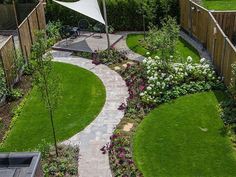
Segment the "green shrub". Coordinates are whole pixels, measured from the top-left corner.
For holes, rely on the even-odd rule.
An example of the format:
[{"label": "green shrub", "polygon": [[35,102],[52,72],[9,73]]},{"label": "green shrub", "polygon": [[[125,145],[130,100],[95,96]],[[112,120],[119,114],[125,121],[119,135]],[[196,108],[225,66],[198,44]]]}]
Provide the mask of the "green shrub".
[{"label": "green shrub", "polygon": [[217,78],[217,76],[211,65],[203,57],[199,64],[193,63],[191,57],[188,58],[186,63],[170,63],[168,64],[157,56],[154,58],[149,57],[143,61],[145,67],[145,71],[147,74],[147,86],[144,91],[139,95],[142,96],[144,102],[150,103],[154,103],[158,104],[163,103],[187,94],[193,93],[215,89],[223,88],[223,85],[221,81],[221,78]]},{"label": "green shrub", "polygon": [[8,91],[7,98],[9,101],[14,101],[20,99],[18,98],[22,98],[23,94],[21,90],[19,89],[12,89]]},{"label": "green shrub", "polygon": [[1,98],[1,97],[5,95],[7,90],[6,88],[6,84],[5,75],[2,67],[1,66],[0,64],[0,100]]},{"label": "green shrub", "polygon": [[78,176],[78,155],[79,151],[78,147],[76,147],[61,145],[58,146],[58,151],[59,155],[60,156],[56,157],[56,152],[54,147],[52,146],[47,145],[41,150],[42,152],[42,163],[44,174],[45,176],[54,177],[62,177],[67,176],[74,177]]},{"label": "green shrub", "polygon": [[16,58],[15,62],[16,66],[16,73],[17,71],[16,75],[18,75],[21,70],[22,70],[25,64],[25,60],[23,55],[20,49],[16,49]]},{"label": "green shrub", "polygon": [[98,58],[100,62],[107,65],[111,65],[117,63],[122,63],[122,61],[127,60],[127,59],[124,53],[118,51],[114,49],[110,49],[112,50],[107,50],[99,52],[98,54]]},{"label": "green shrub", "polygon": [[[107,13],[108,19],[108,24],[112,26],[116,31],[125,30],[143,30],[142,19],[142,14],[139,13],[145,3],[148,7],[150,6],[155,8],[151,10],[152,12],[147,11],[145,14],[150,14],[146,16],[146,24],[147,26],[150,22],[154,24],[159,24],[161,19],[166,16],[169,15],[177,17],[179,16],[178,4],[178,0],[151,0],[153,1],[145,0],[106,0]],[[97,22],[80,14],[71,10],[61,6],[49,0],[47,1],[46,14],[47,21],[55,21],[59,19],[63,25],[77,26],[80,19],[87,19],[93,26]],[[101,8],[101,1],[99,1]],[[148,11],[151,8],[147,8]],[[101,12],[103,12],[102,7]],[[71,0],[66,0],[69,1]]]},{"label": "green shrub", "polygon": [[151,52],[160,51],[160,57],[166,61],[166,63],[171,55],[174,56],[176,52],[176,48],[179,37],[179,34],[180,30],[175,19],[170,17],[166,17],[161,23],[162,27],[159,29],[156,27],[151,28],[145,41],[147,47]]},{"label": "green shrub", "polygon": [[53,21],[51,22],[52,21],[48,22],[46,31],[47,37],[48,47],[50,47],[54,45],[55,43],[61,39],[60,33],[61,27],[62,25],[60,21]]}]

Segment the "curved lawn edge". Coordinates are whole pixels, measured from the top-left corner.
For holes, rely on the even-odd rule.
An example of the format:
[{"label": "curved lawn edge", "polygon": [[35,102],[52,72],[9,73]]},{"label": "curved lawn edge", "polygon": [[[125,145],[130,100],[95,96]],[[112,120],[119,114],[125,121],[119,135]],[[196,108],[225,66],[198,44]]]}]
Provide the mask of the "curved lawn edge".
[{"label": "curved lawn edge", "polygon": [[133,149],[134,159],[139,169],[141,170],[145,177],[154,177],[158,176],[162,177],[181,177],[186,176],[190,177],[199,176],[210,176],[219,177],[223,176],[232,177],[236,175],[236,165],[235,152],[233,151],[232,144],[227,136],[222,135],[223,122],[220,118],[219,114],[217,111],[218,99],[221,100],[224,96],[218,92],[205,92],[184,96],[177,99],[170,103],[166,103],[160,106],[147,115],[146,117],[138,127],[133,139]]},{"label": "curved lawn edge", "polygon": [[[67,139],[82,130],[94,120],[101,111],[105,103],[106,98],[105,87],[100,78],[90,71],[74,65],[58,62],[54,62],[55,69],[55,73],[58,73],[62,81],[63,98],[59,101],[61,102],[55,113],[55,119],[54,119],[57,138],[58,141],[62,141]],[[23,151],[36,149],[46,143],[52,143],[51,126],[48,116],[43,104],[39,100],[40,96],[34,87],[29,94],[24,106],[23,107],[20,114],[10,132],[7,138],[4,142],[1,148],[1,151]]]}]

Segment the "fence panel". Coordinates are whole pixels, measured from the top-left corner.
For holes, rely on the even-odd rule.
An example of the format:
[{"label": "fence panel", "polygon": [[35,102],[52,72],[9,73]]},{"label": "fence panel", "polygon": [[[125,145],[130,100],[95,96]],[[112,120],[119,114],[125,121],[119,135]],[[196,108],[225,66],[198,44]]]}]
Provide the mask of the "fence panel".
[{"label": "fence panel", "polygon": [[235,36],[236,30],[236,11],[220,12],[222,11],[214,11],[216,12],[212,12],[212,13],[220,26],[224,32],[228,37],[231,41],[233,37],[234,34]]},{"label": "fence panel", "polygon": [[16,29],[17,25],[16,27],[16,22],[14,14],[14,9],[12,4],[0,4],[0,30],[11,30]]},{"label": "fence panel", "polygon": [[31,37],[31,33],[29,27],[28,21],[26,18],[20,25],[18,28],[19,34],[20,44],[22,48],[23,57],[24,56],[27,60],[29,57],[32,45]]},{"label": "fence panel", "polygon": [[38,19],[39,29],[41,30],[46,29],[46,21],[45,16],[44,7],[43,3],[39,3],[36,8]]},{"label": "fence panel", "polygon": [[190,24],[189,22],[191,18],[190,17],[190,4],[189,0],[181,0],[179,1],[181,12],[185,12],[183,13],[181,13],[180,16],[180,21],[182,28],[183,28],[187,31],[190,32],[191,28],[190,30]]},{"label": "fence panel", "polygon": [[35,41],[35,31],[38,30],[42,30],[46,28],[46,23],[44,11],[44,7],[42,2],[40,2],[33,10],[28,16],[21,24],[18,28],[20,42],[24,57],[27,59],[29,58],[31,50],[32,45]]},{"label": "fence panel", "polygon": [[11,35],[6,41],[5,43],[0,50],[1,61],[2,61],[3,66],[6,78],[6,82],[8,86],[9,87],[13,86],[17,73],[16,67],[15,64],[16,55],[15,50],[13,39],[13,38]]},{"label": "fence panel", "polygon": [[36,9],[34,9],[29,15],[28,17],[29,29],[30,30],[32,43],[36,42],[35,41],[35,33],[38,29],[39,31],[38,21]]}]

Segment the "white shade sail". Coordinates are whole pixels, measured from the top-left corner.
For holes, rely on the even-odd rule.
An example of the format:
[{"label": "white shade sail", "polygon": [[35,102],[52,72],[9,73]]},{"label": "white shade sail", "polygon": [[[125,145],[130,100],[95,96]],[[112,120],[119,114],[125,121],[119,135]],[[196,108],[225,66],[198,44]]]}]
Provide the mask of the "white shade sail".
[{"label": "white shade sail", "polygon": [[91,18],[105,25],[105,22],[101,13],[97,0],[82,0],[75,2],[64,2],[53,0],[55,2],[61,5],[73,10]]}]

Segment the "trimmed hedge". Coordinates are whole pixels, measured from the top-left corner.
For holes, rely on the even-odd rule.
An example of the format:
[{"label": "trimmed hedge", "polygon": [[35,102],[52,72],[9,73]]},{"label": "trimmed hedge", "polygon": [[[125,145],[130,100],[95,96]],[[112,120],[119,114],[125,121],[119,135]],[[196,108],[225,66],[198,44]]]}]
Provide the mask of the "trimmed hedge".
[{"label": "trimmed hedge", "polygon": [[[155,19],[151,20],[147,18],[146,21],[146,25],[148,25],[150,21],[158,25],[160,21],[164,16],[169,15],[179,18],[179,14],[178,5],[178,0],[106,0],[107,13],[108,17],[108,21],[109,25],[113,27],[116,31],[125,30],[142,30],[142,15],[138,12],[143,5],[143,3],[148,3],[147,6],[150,4],[155,7],[154,11]],[[87,19],[93,26],[97,22],[80,14],[71,10],[61,6],[49,0],[47,3],[46,13],[47,21],[51,21],[60,20],[64,26],[65,25],[77,26],[80,19]],[[100,7],[102,6],[102,1],[99,1]],[[103,12],[102,8],[101,7],[101,11]],[[70,0],[65,0],[68,1]]]}]

